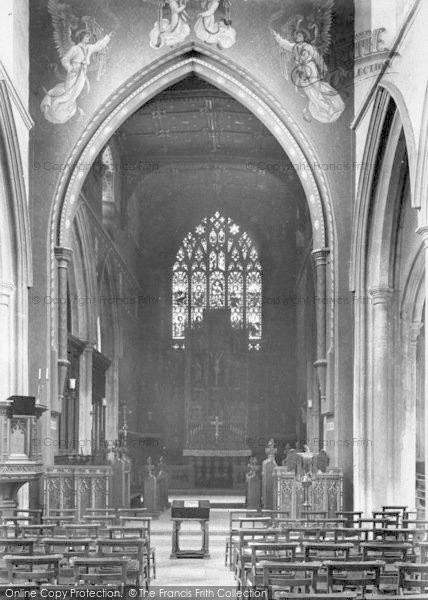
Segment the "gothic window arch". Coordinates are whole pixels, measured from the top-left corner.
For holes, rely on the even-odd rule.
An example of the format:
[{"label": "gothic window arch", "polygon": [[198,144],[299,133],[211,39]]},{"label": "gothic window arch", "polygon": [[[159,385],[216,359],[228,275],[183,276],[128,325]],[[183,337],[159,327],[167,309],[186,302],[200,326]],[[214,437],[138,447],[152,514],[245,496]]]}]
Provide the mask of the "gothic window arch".
[{"label": "gothic window arch", "polygon": [[172,336],[175,341],[183,340],[187,326],[194,327],[203,320],[203,309],[230,309],[232,326],[237,329],[247,328],[250,348],[259,349],[262,335],[262,269],[257,249],[249,235],[240,231],[240,227],[231,220],[216,212],[213,216],[207,217],[191,232],[185,237],[176,255],[172,276]]}]

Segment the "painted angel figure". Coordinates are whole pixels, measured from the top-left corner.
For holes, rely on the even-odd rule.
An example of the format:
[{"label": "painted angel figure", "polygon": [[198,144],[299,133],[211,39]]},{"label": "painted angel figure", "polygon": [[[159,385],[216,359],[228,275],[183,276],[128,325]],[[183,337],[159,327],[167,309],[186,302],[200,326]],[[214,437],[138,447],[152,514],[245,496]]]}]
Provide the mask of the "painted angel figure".
[{"label": "painted angel figure", "polygon": [[[48,9],[51,15],[54,29],[54,39],[61,63],[66,72],[65,81],[58,84],[47,92],[41,103],[41,109],[46,119],[54,124],[62,124],[68,122],[77,112],[81,117],[85,113],[77,104],[78,99],[85,87],[89,91],[90,87],[87,74],[92,55],[99,53],[106,48],[111,38],[111,33],[97,39],[97,35],[101,30],[92,18],[86,17],[80,19],[84,28],[76,32],[74,37],[77,43],[73,39],[73,32],[76,28],[76,18],[72,14],[70,7],[55,0],[49,0]],[[90,43],[92,36],[96,38],[94,43]]]},{"label": "painted angel figure", "polygon": [[186,11],[187,0],[167,0],[170,13],[170,18],[164,18],[163,13],[164,0],[160,0],[159,9],[159,14],[158,19],[150,33],[150,46],[155,49],[159,49],[165,46],[172,47],[184,41],[190,35],[190,28],[188,24],[188,19]]},{"label": "painted angel figure", "polygon": [[236,41],[236,31],[231,25],[231,21],[229,17],[230,9],[230,4],[229,0],[224,0],[226,11],[226,17],[222,20],[216,21],[216,13],[220,6],[220,0],[202,0],[202,8],[203,12],[199,13],[197,21],[194,27],[194,31],[197,37],[205,43],[217,45],[221,49],[226,49],[232,47]]},{"label": "painted angel figure", "polygon": [[291,63],[291,78],[296,88],[304,92],[308,100],[308,105],[303,112],[305,120],[309,121],[313,118],[323,123],[331,123],[337,120],[343,112],[345,105],[339,93],[326,81],[328,70],[323,57],[328,53],[331,42],[331,34],[332,12],[334,0],[312,0],[313,12],[307,17],[297,15],[288,20],[282,29],[283,37],[272,28],[271,32],[281,52],[284,56],[284,75],[289,78],[287,63]]}]

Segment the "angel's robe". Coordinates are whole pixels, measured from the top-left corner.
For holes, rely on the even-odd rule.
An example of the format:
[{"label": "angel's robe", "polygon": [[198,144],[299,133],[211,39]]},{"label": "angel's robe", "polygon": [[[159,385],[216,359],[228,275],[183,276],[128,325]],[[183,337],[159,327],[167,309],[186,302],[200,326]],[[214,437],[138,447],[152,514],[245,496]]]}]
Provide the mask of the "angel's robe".
[{"label": "angel's robe", "polygon": [[291,52],[296,65],[291,75],[294,84],[305,93],[309,101],[308,109],[313,118],[323,123],[331,123],[337,120],[342,113],[345,107],[343,100],[337,91],[327,82],[324,79],[327,73],[327,69],[324,60],[319,51],[314,45],[307,42],[298,42],[292,43],[276,34],[275,38],[282,49]]},{"label": "angel's robe", "polygon": [[216,22],[215,15],[216,12],[219,7],[219,0],[210,0],[207,10],[201,13],[194,27],[195,35],[201,40],[209,44],[216,44],[219,48],[224,49],[232,47],[236,41],[236,31],[229,25],[227,25],[223,22]]},{"label": "angel's robe", "polygon": [[94,44],[88,44],[80,43],[72,46],[64,55],[61,62],[67,73],[65,81],[57,85],[47,92],[41,103],[41,109],[46,119],[52,123],[61,124],[65,123],[73,117],[78,109],[77,104],[77,100],[85,86],[89,92],[89,82],[87,78],[87,71],[91,56],[106,47],[110,40],[110,35],[106,36]]}]

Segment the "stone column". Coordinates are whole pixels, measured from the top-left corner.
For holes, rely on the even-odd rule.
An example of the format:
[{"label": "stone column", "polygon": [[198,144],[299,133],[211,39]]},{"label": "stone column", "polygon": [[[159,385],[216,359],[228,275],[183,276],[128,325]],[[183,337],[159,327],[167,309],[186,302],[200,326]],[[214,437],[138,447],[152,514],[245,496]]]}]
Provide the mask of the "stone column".
[{"label": "stone column", "polygon": [[[423,400],[425,409],[424,413],[425,437],[428,431],[428,412],[426,404],[428,397],[428,335],[425,333],[425,373],[424,396]],[[428,297],[428,225],[425,225],[418,228],[417,231],[423,238],[425,253],[425,301]],[[428,444],[425,440],[425,498],[428,499],[428,475],[427,471],[428,459]],[[426,499],[425,504],[425,519],[428,519],[428,503]]]},{"label": "stone column", "polygon": [[92,371],[94,343],[88,343],[85,348],[80,358],[79,397],[79,438],[81,446],[81,452],[86,455],[90,455],[92,451],[91,445],[92,439]]},{"label": "stone column", "polygon": [[391,380],[390,357],[391,343],[390,336],[391,304],[393,296],[393,290],[387,287],[372,288],[369,292],[372,304],[372,367],[371,414],[369,418],[371,435],[371,471],[372,509],[375,510],[393,500],[390,496],[393,489],[393,472],[392,465],[394,453],[393,446],[394,441],[393,414],[394,407],[390,401],[390,390]]},{"label": "stone column", "polygon": [[317,370],[321,399],[321,406],[325,406],[326,392],[327,362],[326,341],[326,321],[327,309],[326,286],[326,276],[327,258],[330,250],[327,247],[322,249],[314,250],[312,253],[315,269],[316,288],[315,301],[317,328],[317,359],[314,366]]},{"label": "stone column", "polygon": [[15,288],[14,284],[9,282],[0,281],[0,374],[0,401],[5,401],[8,397],[17,391],[12,389],[12,374],[11,370],[15,360],[14,336],[12,335],[11,324],[11,310],[10,301]]},{"label": "stone column", "polygon": [[395,460],[397,464],[396,475],[397,488],[394,495],[398,504],[406,505],[410,507],[414,507],[415,499],[416,465],[416,412],[417,378],[416,370],[417,364],[417,344],[422,325],[423,323],[405,320],[402,325],[402,357],[403,361],[401,373],[402,382],[401,393],[401,398],[397,398],[396,445],[397,450]]},{"label": "stone column", "polygon": [[54,252],[57,260],[58,270],[57,274],[58,282],[57,288],[58,293],[57,305],[58,309],[58,394],[62,405],[62,400],[64,396],[64,390],[66,377],[69,364],[67,352],[68,346],[68,335],[67,318],[68,312],[67,303],[68,269],[72,255],[72,250],[67,248],[60,247],[56,247]]}]

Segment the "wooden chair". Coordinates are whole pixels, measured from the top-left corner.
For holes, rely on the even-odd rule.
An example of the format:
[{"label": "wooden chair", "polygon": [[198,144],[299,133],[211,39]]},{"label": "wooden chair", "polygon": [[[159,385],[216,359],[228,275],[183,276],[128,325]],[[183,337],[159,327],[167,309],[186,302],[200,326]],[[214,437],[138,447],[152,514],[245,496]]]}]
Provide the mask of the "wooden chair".
[{"label": "wooden chair", "polygon": [[299,545],[294,542],[249,542],[248,549],[251,553],[249,562],[243,561],[243,567],[239,584],[244,588],[248,588],[253,589],[262,587],[263,583],[263,569],[259,566],[261,562],[296,562],[296,551]]},{"label": "wooden chair", "polygon": [[[273,596],[274,600],[354,600],[358,595],[354,592],[347,592],[349,591],[334,593],[299,593],[299,594],[280,591],[274,591]],[[382,600],[385,600],[384,596]],[[366,596],[367,598],[370,596]]]},{"label": "wooden chair", "polygon": [[316,511],[302,510],[300,513],[300,517],[306,520],[311,520],[326,519],[328,515],[326,511]]},{"label": "wooden chair", "polygon": [[398,568],[398,588],[397,593],[406,594],[406,599],[409,591],[419,590],[417,591],[421,594],[428,592],[428,564],[419,564],[399,563],[396,565]]},{"label": "wooden chair", "polygon": [[56,516],[48,516],[42,517],[42,523],[48,525],[52,524],[56,526],[57,527],[63,527],[65,523],[66,524],[69,524],[74,523],[75,519],[72,515],[58,515]]},{"label": "wooden chair", "polygon": [[111,526],[107,527],[107,532],[110,539],[121,539],[129,537],[133,538],[137,537],[138,538],[145,539],[148,534],[148,530],[144,526]]},{"label": "wooden chair", "polygon": [[43,524],[24,525],[20,527],[20,535],[23,537],[33,537],[39,539],[45,537],[51,537],[54,535],[55,525],[51,524],[45,524],[41,523]]},{"label": "wooden chair", "polygon": [[117,515],[118,517],[123,516],[129,516],[134,517],[143,516],[147,514],[147,508],[118,508],[117,511]]},{"label": "wooden chair", "polygon": [[97,524],[101,527],[107,528],[105,527],[109,526],[113,526],[116,522],[116,515],[99,515],[84,515],[81,522],[91,524]]},{"label": "wooden chair", "polygon": [[123,588],[126,584],[127,580],[127,568],[128,560],[125,558],[119,558],[92,557],[88,558],[79,558],[74,561],[73,569],[74,577],[74,584],[79,585],[96,584],[105,586],[108,585],[119,585]]},{"label": "wooden chair", "polygon": [[31,556],[13,555],[7,555],[3,557],[6,564],[8,573],[8,579],[9,583],[30,582],[42,583],[40,582],[54,583],[58,583],[59,566],[63,556],[59,554],[52,555],[35,555]]},{"label": "wooden chair", "polygon": [[117,516],[117,511],[121,509],[109,508],[86,508],[85,511],[84,515],[87,516],[107,516],[116,518]]},{"label": "wooden chair", "polygon": [[137,516],[133,515],[119,514],[119,520],[120,526],[125,528],[129,525],[132,526],[138,523],[139,525],[144,527],[150,548],[149,553],[149,571],[151,564],[154,580],[156,577],[156,564],[155,547],[151,546],[151,528],[152,516],[145,516],[143,512],[147,509],[124,509],[127,511],[133,512],[137,512]]},{"label": "wooden chair", "polygon": [[[278,518],[278,511],[265,511],[263,512],[257,509],[246,509],[241,510],[229,510],[229,534],[225,544],[225,565],[226,567],[229,561],[229,567],[232,568],[232,550],[234,537],[239,530],[243,528],[243,523],[245,522],[249,524],[253,520],[253,527],[258,518],[263,519],[260,523],[262,527],[266,522],[267,524],[266,518],[270,518],[270,524],[274,518]],[[250,521],[244,521],[244,519],[250,519]],[[288,512],[285,514],[288,516]]]},{"label": "wooden chair", "polygon": [[397,562],[408,562],[412,560],[413,552],[413,547],[412,543],[402,542],[371,541],[369,542],[362,542],[360,546],[362,553],[362,561],[381,560],[389,564]]},{"label": "wooden chair", "polygon": [[262,588],[268,591],[268,598],[273,598],[275,593],[287,591],[291,592],[297,589],[301,594],[308,593],[314,593],[317,589],[317,580],[318,572],[321,567],[321,562],[309,563],[292,563],[267,561],[259,563],[263,573]]},{"label": "wooden chair", "polygon": [[355,547],[351,542],[304,542],[303,545],[304,555],[304,559],[306,562],[319,561],[325,560],[325,559],[337,561],[341,560],[345,561],[349,560],[350,551]]},{"label": "wooden chair", "polygon": [[53,538],[45,538],[41,540],[41,542],[44,548],[45,554],[55,554],[53,553],[61,554],[69,560],[75,557],[86,557],[90,556],[90,552],[93,541],[91,538],[63,538],[55,537]]},{"label": "wooden chair", "polygon": [[346,562],[326,561],[322,564],[326,568],[327,574],[327,592],[332,593],[336,591],[335,588],[339,587],[341,592],[349,588],[355,589],[365,598],[367,588],[371,588],[375,593],[379,593],[380,580],[381,574],[385,566],[385,562],[381,561],[350,561]]},{"label": "wooden chair", "polygon": [[99,557],[112,558],[116,556],[127,559],[127,584],[131,578],[133,583],[138,587],[146,587],[148,590],[149,580],[149,563],[147,554],[145,550],[145,540],[140,538],[133,538],[109,539],[97,539],[97,553]]},{"label": "wooden chair", "polygon": [[[69,538],[88,538],[95,539],[99,537],[99,531],[101,527],[98,523],[81,523],[77,524],[65,524],[64,527],[65,532],[65,536]],[[45,536],[48,537],[53,537],[51,536]]]},{"label": "wooden chair", "polygon": [[346,520],[346,527],[352,527],[356,525],[358,521],[358,520],[363,518],[363,512],[361,511],[336,511],[336,517],[341,518],[345,518]]},{"label": "wooden chair", "polygon": [[237,540],[233,542],[232,551],[232,566],[236,576],[239,571],[239,566],[237,569],[237,565],[244,557],[245,550],[249,556],[250,552],[245,549],[249,542],[277,542],[281,541],[285,542],[289,542],[288,534],[283,532],[280,528],[263,528],[261,529],[251,528],[249,529],[240,529],[237,533]]},{"label": "wooden chair", "polygon": [[18,518],[23,518],[30,519],[32,524],[36,524],[41,523],[41,518],[43,513],[42,509],[21,509],[17,508],[15,512],[15,516]]},{"label": "wooden chair", "polygon": [[34,554],[34,545],[38,542],[37,538],[0,538],[0,557],[1,557],[7,554],[17,555],[30,556]]}]

